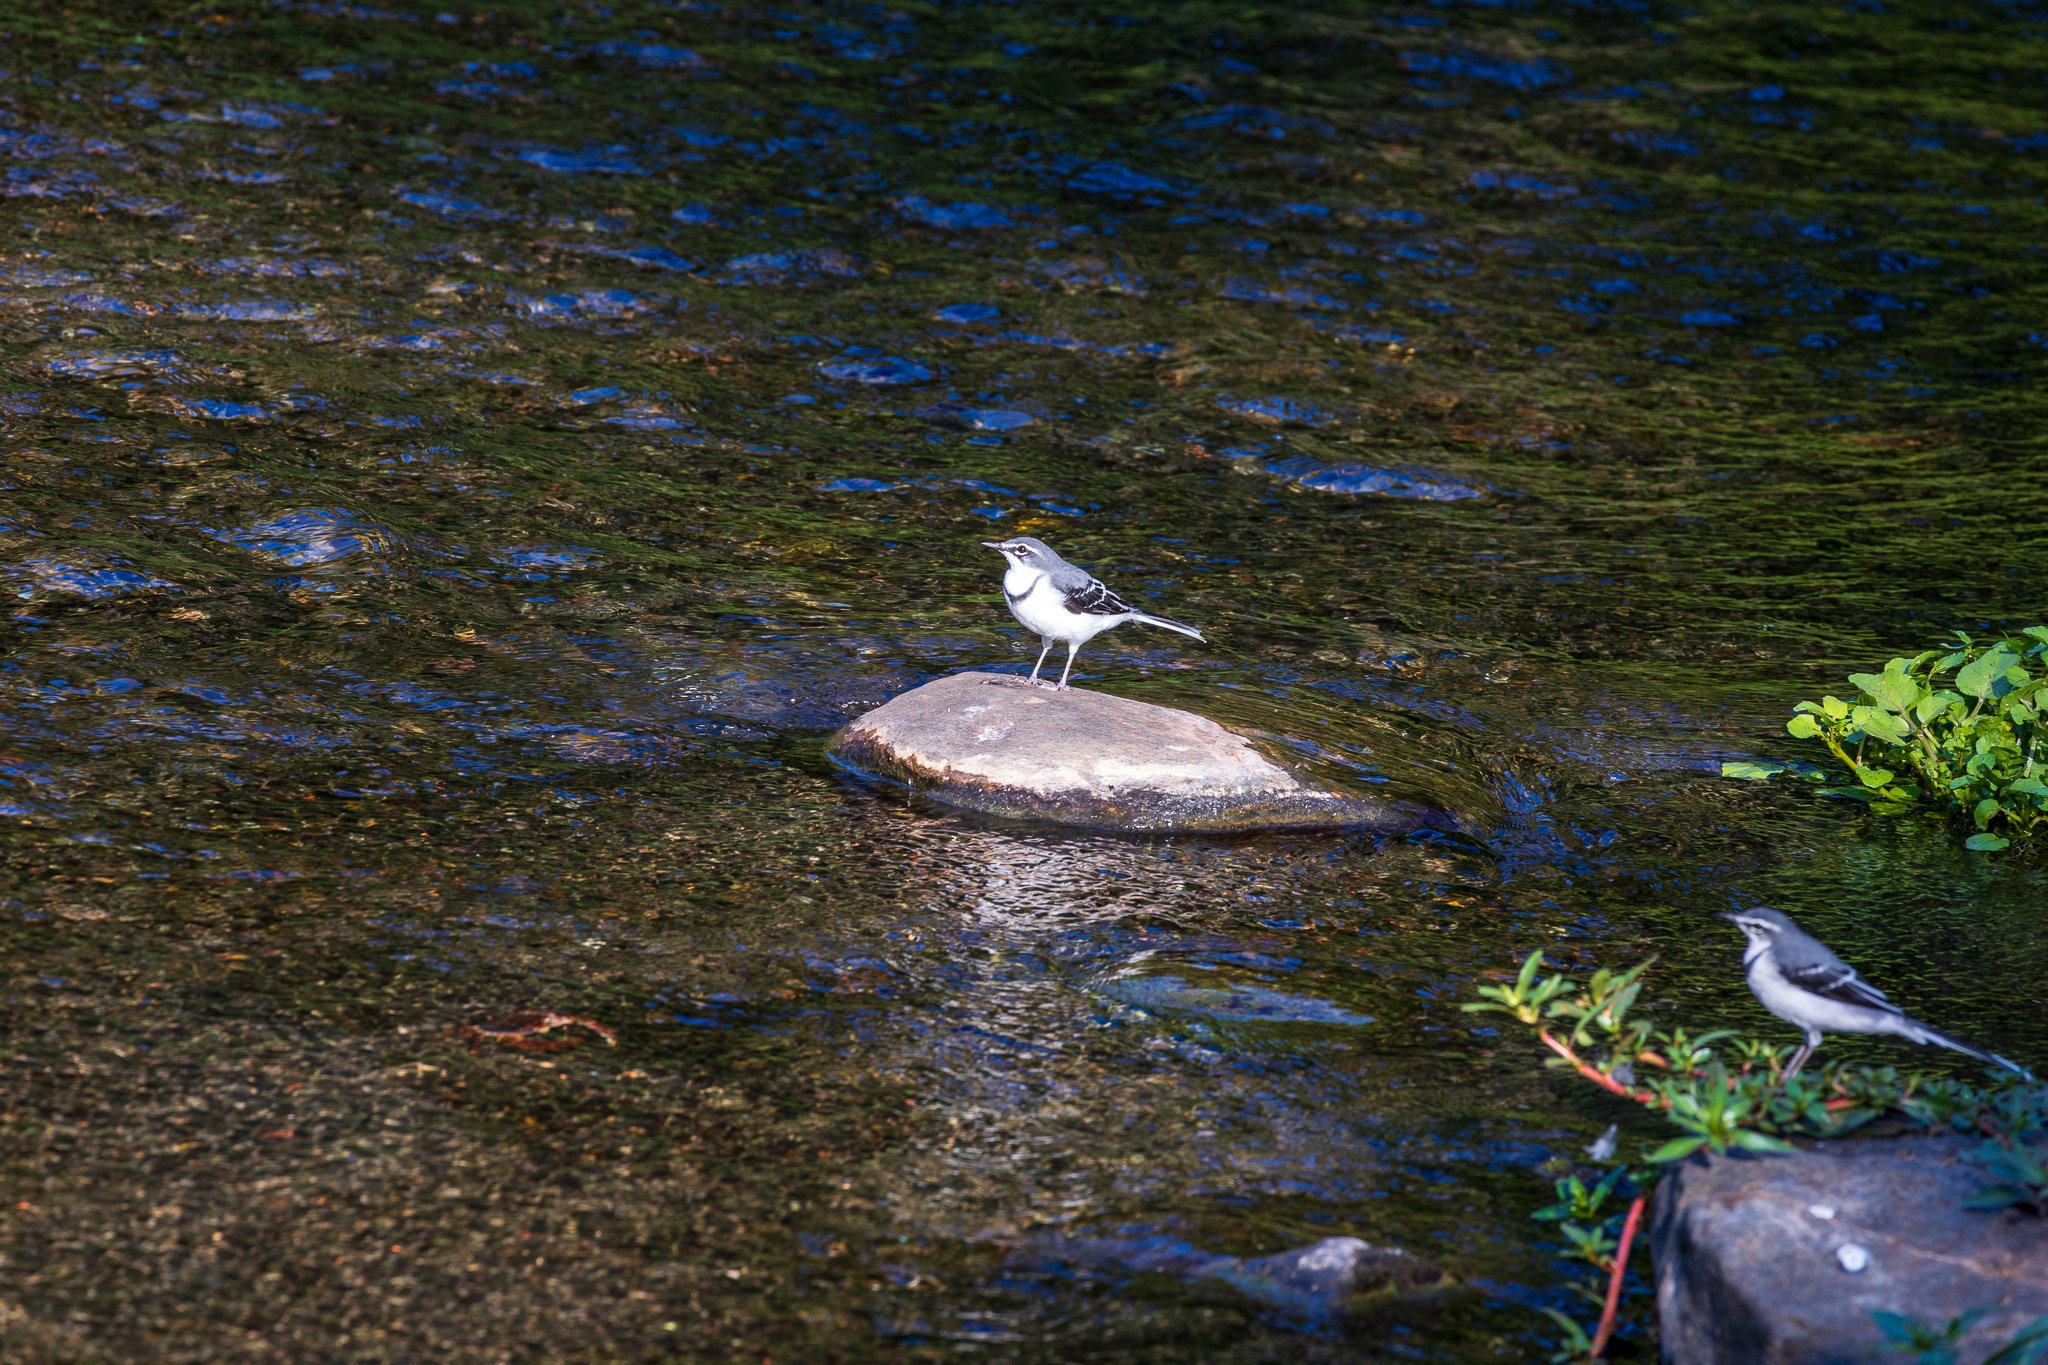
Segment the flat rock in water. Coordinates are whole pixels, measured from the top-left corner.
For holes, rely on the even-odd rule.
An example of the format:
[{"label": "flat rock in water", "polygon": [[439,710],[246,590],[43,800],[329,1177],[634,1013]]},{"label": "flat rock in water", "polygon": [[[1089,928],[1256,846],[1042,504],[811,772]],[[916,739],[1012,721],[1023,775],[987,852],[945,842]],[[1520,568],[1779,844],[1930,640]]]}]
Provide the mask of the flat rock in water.
[{"label": "flat rock in water", "polygon": [[903,694],[849,724],[831,742],[832,757],[856,770],[905,783],[945,803],[988,814],[1120,830],[1236,832],[1273,829],[1370,828],[1400,831],[1455,828],[1448,816],[1423,807],[1318,788],[1265,757],[1247,739],[1192,713],[1083,689],[1054,690],[1013,676],[974,672],[947,676]]},{"label": "flat rock in water", "polygon": [[1669,1167],[1657,1186],[1651,1230],[1663,1358],[1672,1365],[1817,1365],[1877,1359],[1884,1344],[1871,1310],[1902,1314],[1937,1328],[1969,1310],[1987,1310],[1961,1338],[1959,1360],[1979,1361],[2048,1309],[2048,1222],[2026,1215],[1967,1210],[1963,1203],[1991,1180],[1986,1169],[1965,1159],[1976,1140],[1942,1137],[1822,1141],[1784,1158],[1699,1158]]},{"label": "flat rock in water", "polygon": [[1222,1285],[1255,1302],[1312,1320],[1379,1317],[1394,1308],[1430,1305],[1454,1284],[1441,1268],[1398,1247],[1378,1246],[1350,1236],[1337,1236],[1262,1257],[1248,1258],[1203,1252],[1183,1242],[1161,1238],[1051,1238],[1033,1250],[1063,1264],[1095,1267],[1128,1274],[1148,1273]]}]

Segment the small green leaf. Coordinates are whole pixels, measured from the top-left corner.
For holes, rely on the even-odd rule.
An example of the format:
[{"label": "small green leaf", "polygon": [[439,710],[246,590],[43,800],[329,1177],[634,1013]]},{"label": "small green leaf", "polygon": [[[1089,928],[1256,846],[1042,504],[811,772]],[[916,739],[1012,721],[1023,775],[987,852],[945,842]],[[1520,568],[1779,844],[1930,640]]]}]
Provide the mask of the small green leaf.
[{"label": "small green leaf", "polygon": [[1821,704],[1823,712],[1831,719],[1845,719],[1849,714],[1849,707],[1847,703],[1836,697],[1829,695],[1823,697]]},{"label": "small green leaf", "polygon": [[1864,767],[1859,766],[1856,771],[1859,781],[1868,788],[1881,789],[1894,781],[1896,774],[1889,769]]},{"label": "small green leaf", "polygon": [[1955,692],[1944,689],[1929,694],[1921,698],[1914,708],[1915,720],[1924,725],[1948,709],[1950,705],[1960,702],[1961,698]]},{"label": "small green leaf", "polygon": [[1818,722],[1810,714],[1799,714],[1791,718],[1786,727],[1788,733],[1796,738],[1809,739],[1818,737],[1821,732]]},{"label": "small green leaf", "polygon": [[1734,1145],[1748,1151],[1760,1153],[1784,1154],[1797,1151],[1793,1145],[1781,1139],[1753,1130],[1743,1130],[1734,1135]]},{"label": "small green leaf", "polygon": [[1978,851],[2001,851],[2009,846],[2010,840],[1995,834],[1987,833],[1977,833],[1965,840],[1965,848]]},{"label": "small green leaf", "polygon": [[1975,1210],[1998,1210],[2028,1203],[2031,1195],[2025,1190],[2015,1185],[1993,1185],[1981,1188],[1964,1201],[1963,1208]]},{"label": "small green leaf", "polygon": [[1653,1163],[1667,1163],[1685,1158],[1706,1145],[1708,1139],[1703,1136],[1688,1136],[1669,1140],[1647,1155],[1646,1160]]},{"label": "small green leaf", "polygon": [[2042,1315],[2025,1326],[2004,1346],[1985,1358],[1982,1365],[2033,1365],[2048,1349],[2048,1315]]},{"label": "small green leaf", "polygon": [[1769,762],[1739,761],[1724,761],[1721,766],[1721,776],[1752,781],[1762,781],[1787,770],[1785,765]]},{"label": "small green leaf", "polygon": [[1958,670],[1955,686],[1966,695],[1982,699],[1992,697],[2010,689],[2007,675],[2017,662],[2017,657],[2009,647],[2002,642]]},{"label": "small green leaf", "polygon": [[1910,733],[1904,721],[1898,716],[1876,707],[1858,705],[1851,710],[1852,723],[1870,737],[1901,746],[1909,741]]},{"label": "small green leaf", "polygon": [[1919,682],[1908,673],[1912,661],[1896,658],[1888,662],[1883,674],[1853,674],[1848,680],[1869,696],[1880,706],[1892,712],[1902,712],[1915,705],[1921,697],[1922,689]]}]

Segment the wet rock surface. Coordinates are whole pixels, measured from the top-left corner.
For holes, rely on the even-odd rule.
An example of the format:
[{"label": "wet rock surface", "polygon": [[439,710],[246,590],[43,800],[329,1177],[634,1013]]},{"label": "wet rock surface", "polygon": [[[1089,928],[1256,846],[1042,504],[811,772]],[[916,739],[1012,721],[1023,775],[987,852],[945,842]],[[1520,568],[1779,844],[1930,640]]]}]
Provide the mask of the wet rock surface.
[{"label": "wet rock surface", "polygon": [[1257,1258],[1204,1252],[1183,1242],[1140,1238],[1057,1239],[1041,1249],[1061,1263],[1133,1274],[1158,1274],[1223,1286],[1265,1307],[1310,1320],[1375,1317],[1402,1306],[1419,1307],[1434,1301],[1453,1282],[1439,1266],[1397,1247],[1379,1246],[1353,1236],[1336,1236]]},{"label": "wet rock surface", "polygon": [[1938,1326],[1967,1311],[1986,1310],[1962,1339],[1961,1360],[1979,1361],[2048,1309],[2048,1225],[2036,1218],[1966,1210],[1963,1203],[1987,1181],[1982,1169],[1964,1159],[1970,1142],[1949,1136],[1818,1143],[1788,1158],[1695,1160],[1676,1167],[1658,1184],[1651,1231],[1664,1359],[1676,1365],[1816,1365],[1872,1359],[1883,1351],[1872,1310],[1899,1313]]},{"label": "wet rock surface", "polygon": [[1367,827],[1405,832],[1423,828],[1451,828],[1449,816],[1414,805],[1314,787],[1260,753],[1248,739],[1189,712],[1080,688],[1058,690],[1010,675],[970,672],[944,677],[895,698],[848,725],[832,742],[832,757],[854,770],[905,783],[940,801],[986,814],[1122,830],[1227,832],[1282,829]]}]

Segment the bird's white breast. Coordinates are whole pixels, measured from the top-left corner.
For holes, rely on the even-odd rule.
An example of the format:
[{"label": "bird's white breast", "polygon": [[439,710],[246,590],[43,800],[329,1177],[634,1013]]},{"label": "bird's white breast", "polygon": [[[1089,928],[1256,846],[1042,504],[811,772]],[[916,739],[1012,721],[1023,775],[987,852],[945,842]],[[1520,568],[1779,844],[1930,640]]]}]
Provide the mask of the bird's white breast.
[{"label": "bird's white breast", "polygon": [[1013,616],[1030,631],[1042,637],[1080,644],[1122,620],[1120,616],[1096,615],[1074,612],[1066,606],[1065,595],[1053,586],[1048,575],[1039,570],[1013,564],[1006,572],[1003,582],[1006,601]]},{"label": "bird's white breast", "polygon": [[1785,978],[1770,955],[1766,953],[1753,960],[1747,970],[1748,981],[1758,999],[1769,1012],[1803,1029],[1810,1028],[1825,1033],[1888,1033],[1897,1031],[1897,1016],[1871,1008],[1834,1000],[1797,987]]},{"label": "bird's white breast", "polygon": [[1053,588],[1047,576],[1035,570],[1013,568],[1005,575],[1004,588],[1011,614],[1025,627],[1042,637],[1065,638],[1072,633],[1072,613],[1065,608],[1063,595]]}]

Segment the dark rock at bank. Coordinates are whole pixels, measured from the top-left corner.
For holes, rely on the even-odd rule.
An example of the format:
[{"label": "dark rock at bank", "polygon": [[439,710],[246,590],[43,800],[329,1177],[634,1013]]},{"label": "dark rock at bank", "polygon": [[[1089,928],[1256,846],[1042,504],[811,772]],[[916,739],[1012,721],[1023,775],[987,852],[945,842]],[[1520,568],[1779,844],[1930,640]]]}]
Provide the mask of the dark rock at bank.
[{"label": "dark rock at bank", "polygon": [[1260,753],[1247,739],[1192,713],[1080,688],[1058,691],[1009,675],[972,672],[942,678],[900,695],[851,723],[836,736],[830,749],[835,760],[858,771],[905,783],[945,803],[986,814],[1119,830],[1235,832],[1278,829],[1371,828],[1402,832],[1423,828],[1452,829],[1450,817],[1419,806],[1330,790],[1307,783]]},{"label": "dark rock at bank", "polygon": [[1963,1204],[1988,1181],[1985,1169],[1964,1159],[1976,1140],[1945,1136],[1822,1142],[1785,1157],[1695,1159],[1669,1169],[1657,1186],[1651,1229],[1663,1357],[1673,1365],[1819,1365],[1879,1358],[1883,1340],[1870,1311],[1901,1313],[1937,1327],[1972,1309],[1988,1310],[1964,1337],[1960,1360],[1978,1362],[2048,1308],[2048,1222],[2031,1216],[1966,1210]]},{"label": "dark rock at bank", "polygon": [[1374,1245],[1356,1237],[1339,1236],[1262,1257],[1247,1258],[1204,1252],[1181,1242],[1157,1238],[1057,1238],[1034,1248],[1056,1262],[1129,1274],[1158,1274],[1223,1286],[1263,1306],[1311,1320],[1372,1316],[1394,1307],[1432,1302],[1453,1283],[1441,1268],[1400,1248]]}]

